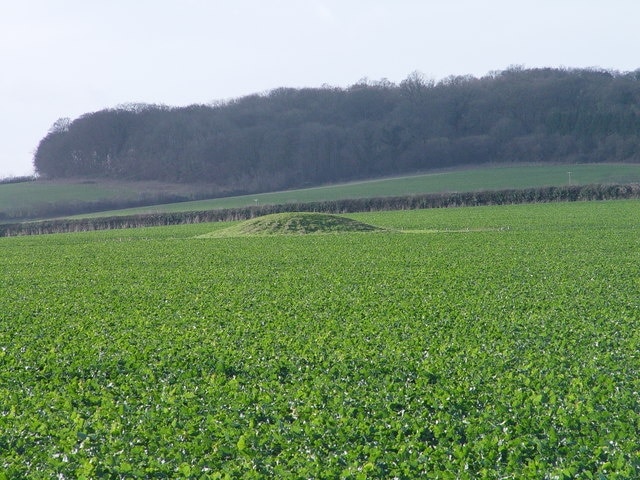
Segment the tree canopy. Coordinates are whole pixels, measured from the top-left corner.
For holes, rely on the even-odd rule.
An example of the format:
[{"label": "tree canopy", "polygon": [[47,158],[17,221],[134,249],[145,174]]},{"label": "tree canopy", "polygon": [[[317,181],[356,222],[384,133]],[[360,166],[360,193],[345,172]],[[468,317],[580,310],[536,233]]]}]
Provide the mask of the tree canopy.
[{"label": "tree canopy", "polygon": [[74,120],[59,119],[39,144],[34,157],[36,173],[47,178],[88,177],[179,182],[203,182],[218,186],[221,192],[255,192],[465,165],[507,162],[640,162],[640,70],[624,73],[593,69],[527,69],[513,67],[478,78],[470,76],[452,76],[435,83],[415,71],[400,83],[363,80],[346,88],[280,88],[223,102],[183,107],[131,104],[86,114]]}]

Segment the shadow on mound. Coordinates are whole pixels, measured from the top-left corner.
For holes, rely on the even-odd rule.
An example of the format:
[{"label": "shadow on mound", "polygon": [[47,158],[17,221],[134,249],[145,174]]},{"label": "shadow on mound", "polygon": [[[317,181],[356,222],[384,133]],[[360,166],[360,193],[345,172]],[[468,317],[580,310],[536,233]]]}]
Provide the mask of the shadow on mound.
[{"label": "shadow on mound", "polygon": [[384,229],[351,219],[335,215],[318,213],[295,212],[293,213],[281,213],[268,215],[251,219],[224,229],[198,236],[202,238],[244,236],[324,234],[331,233],[384,231]]}]

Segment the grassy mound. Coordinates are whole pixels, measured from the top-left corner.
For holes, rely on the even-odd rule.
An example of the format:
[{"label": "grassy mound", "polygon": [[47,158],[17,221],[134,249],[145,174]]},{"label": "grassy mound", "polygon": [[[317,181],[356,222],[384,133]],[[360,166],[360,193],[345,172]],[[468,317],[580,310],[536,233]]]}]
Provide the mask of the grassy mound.
[{"label": "grassy mound", "polygon": [[248,220],[230,227],[203,235],[200,237],[218,237],[264,235],[293,235],[350,232],[361,232],[380,231],[384,229],[348,218],[330,214],[299,212],[292,213],[281,213],[267,215]]}]

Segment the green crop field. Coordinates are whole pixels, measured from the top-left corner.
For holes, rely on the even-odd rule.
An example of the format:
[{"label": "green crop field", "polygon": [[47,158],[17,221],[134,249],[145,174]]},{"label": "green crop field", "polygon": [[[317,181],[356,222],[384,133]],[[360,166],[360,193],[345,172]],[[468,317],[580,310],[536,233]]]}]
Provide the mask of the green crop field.
[{"label": "green crop field", "polygon": [[[555,185],[568,185],[570,175],[572,184],[579,185],[610,183],[629,183],[640,182],[640,165],[636,164],[602,164],[562,165],[534,165],[502,167],[485,167],[350,183],[297,190],[201,200],[118,210],[82,216],[86,217],[191,211],[241,207],[252,205],[278,204],[293,202],[310,202],[351,198],[361,198],[446,192],[464,192],[482,190],[497,190],[511,188],[525,188]],[[95,201],[110,198],[105,192],[134,199],[135,184],[127,183],[120,185],[90,185],[82,184],[76,185],[67,183],[62,185],[50,185],[48,193],[38,193],[38,185],[34,184],[27,192],[20,193],[23,184],[0,186],[0,213],[3,205],[27,206],[45,202],[68,201],[76,188],[80,189],[78,198]],[[150,194],[153,190],[152,186],[143,184],[143,188]],[[164,186],[165,194],[179,187]],[[183,185],[181,194],[187,193]],[[94,194],[93,198],[85,197]]]},{"label": "green crop field", "polygon": [[411,211],[348,215],[351,219],[382,227],[383,231],[298,235],[203,236],[229,227],[223,223],[0,239],[0,478],[102,478],[253,478],[640,479],[640,201],[608,201]]}]

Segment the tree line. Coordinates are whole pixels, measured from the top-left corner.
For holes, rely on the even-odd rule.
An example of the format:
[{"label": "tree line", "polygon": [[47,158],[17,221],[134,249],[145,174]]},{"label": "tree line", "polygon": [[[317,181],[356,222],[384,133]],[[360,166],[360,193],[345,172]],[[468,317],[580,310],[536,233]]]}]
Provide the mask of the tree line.
[{"label": "tree line", "polygon": [[7,184],[11,184],[24,183],[29,182],[36,181],[37,177],[33,175],[29,175],[25,176],[12,176],[8,177],[0,178],[0,185]]},{"label": "tree line", "polygon": [[494,190],[474,192],[437,193],[414,195],[348,199],[313,202],[278,204],[185,212],[144,214],[80,219],[61,219],[5,224],[0,224],[0,237],[89,231],[213,222],[245,220],[268,214],[288,212],[315,212],[337,214],[364,212],[492,205],[626,199],[640,199],[640,184],[609,185],[583,185],[555,186],[520,189]]},{"label": "tree line", "polygon": [[640,162],[640,70],[625,73],[594,69],[527,69],[513,67],[478,78],[471,76],[453,76],[436,82],[414,72],[398,84],[385,80],[375,81],[363,80],[346,88],[281,88],[228,101],[182,107],[140,104],[131,104],[86,114],[74,120],[59,119],[39,144],[34,156],[35,171],[44,178],[83,177],[197,183],[202,182],[213,186],[218,194],[252,193],[448,167],[506,162]]}]

